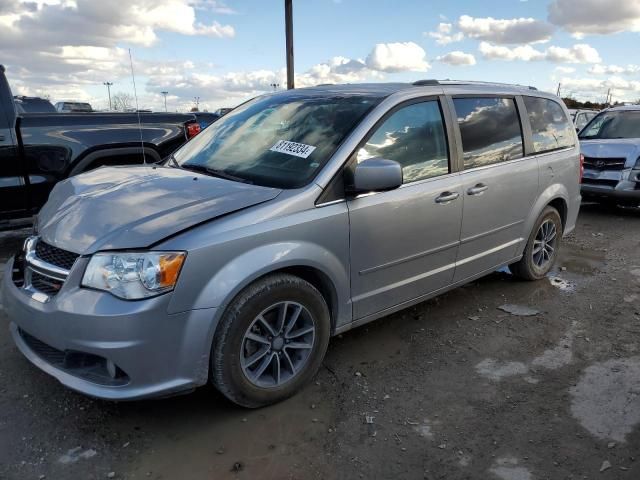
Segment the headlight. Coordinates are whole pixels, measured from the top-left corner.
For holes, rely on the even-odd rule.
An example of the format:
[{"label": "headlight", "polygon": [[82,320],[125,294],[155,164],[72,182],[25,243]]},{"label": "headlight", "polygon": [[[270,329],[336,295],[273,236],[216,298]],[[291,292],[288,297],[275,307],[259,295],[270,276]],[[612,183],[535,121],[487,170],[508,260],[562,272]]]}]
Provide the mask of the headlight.
[{"label": "headlight", "polygon": [[82,286],[109,292],[118,297],[125,299],[140,299],[157,295],[170,291],[174,288],[186,255],[184,252],[110,252],[108,253],[98,253],[93,255],[85,271],[82,282]]}]

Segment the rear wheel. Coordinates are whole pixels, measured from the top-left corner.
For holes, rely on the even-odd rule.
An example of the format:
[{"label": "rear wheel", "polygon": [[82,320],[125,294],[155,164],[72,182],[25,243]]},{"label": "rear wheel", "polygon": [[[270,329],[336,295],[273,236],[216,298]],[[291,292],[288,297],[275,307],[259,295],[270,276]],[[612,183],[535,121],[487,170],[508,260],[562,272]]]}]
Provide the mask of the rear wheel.
[{"label": "rear wheel", "polygon": [[521,278],[527,280],[537,280],[543,278],[551,269],[556,261],[563,231],[562,222],[559,213],[555,208],[547,206],[538,219],[530,235],[521,260],[510,266],[512,273]]},{"label": "rear wheel", "polygon": [[221,393],[234,402],[245,407],[254,408],[277,402],[292,395],[311,379],[320,366],[327,348],[330,335],[330,320],[328,307],[321,294],[312,285],[298,277],[286,274],[275,274],[260,280],[240,293],[227,309],[218,328],[212,349],[212,381]]}]

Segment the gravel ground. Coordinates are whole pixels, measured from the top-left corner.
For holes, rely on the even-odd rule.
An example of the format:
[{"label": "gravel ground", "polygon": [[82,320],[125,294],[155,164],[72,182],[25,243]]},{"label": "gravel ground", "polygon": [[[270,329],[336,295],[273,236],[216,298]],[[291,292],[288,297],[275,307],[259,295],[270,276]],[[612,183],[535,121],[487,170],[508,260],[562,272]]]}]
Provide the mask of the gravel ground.
[{"label": "gravel ground", "polygon": [[[236,408],[208,386],[188,395],[160,400],[117,404],[93,400],[71,392],[24,360],[10,340],[7,317],[0,308],[0,479],[193,479],[358,479],[492,479],[501,480],[572,479],[640,479],[640,212],[583,205],[576,232],[566,239],[557,268],[550,278],[536,283],[517,282],[506,270],[333,339],[323,367],[312,384],[294,398],[275,406],[253,411]],[[22,233],[0,234],[0,264],[20,243]]]}]

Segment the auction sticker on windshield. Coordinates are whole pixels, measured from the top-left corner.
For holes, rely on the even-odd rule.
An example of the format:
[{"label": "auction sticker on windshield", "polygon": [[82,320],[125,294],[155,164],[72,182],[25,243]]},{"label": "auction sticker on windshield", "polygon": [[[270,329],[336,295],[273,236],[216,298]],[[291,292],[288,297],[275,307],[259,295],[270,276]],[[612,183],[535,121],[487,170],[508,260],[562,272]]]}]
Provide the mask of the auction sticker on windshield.
[{"label": "auction sticker on windshield", "polygon": [[283,140],[279,140],[275,145],[270,148],[270,151],[278,152],[296,156],[302,158],[307,158],[317,147],[299,143]]}]

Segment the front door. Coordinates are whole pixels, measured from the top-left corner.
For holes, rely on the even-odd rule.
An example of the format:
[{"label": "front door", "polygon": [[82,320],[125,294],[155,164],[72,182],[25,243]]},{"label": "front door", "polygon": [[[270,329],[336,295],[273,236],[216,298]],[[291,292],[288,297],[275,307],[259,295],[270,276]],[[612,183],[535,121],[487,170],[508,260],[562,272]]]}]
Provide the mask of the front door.
[{"label": "front door", "polygon": [[464,170],[461,174],[464,202],[462,226],[455,278],[456,283],[482,272],[490,270],[513,259],[519,246],[526,239],[523,225],[537,196],[539,185],[538,164],[536,158],[524,158],[523,137],[515,99],[495,97],[465,97],[453,99],[461,137],[464,160]]},{"label": "front door", "polygon": [[462,188],[458,172],[452,174],[448,144],[440,103],[437,99],[417,101],[397,107],[373,130],[366,142],[356,153],[356,161],[377,157],[398,161],[402,165],[404,182],[400,188],[392,191],[361,195],[348,201],[350,228],[351,284],[354,319],[359,319],[414,299],[449,285],[452,281],[458,247],[462,210]]}]

